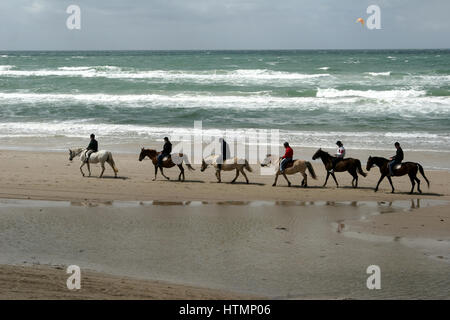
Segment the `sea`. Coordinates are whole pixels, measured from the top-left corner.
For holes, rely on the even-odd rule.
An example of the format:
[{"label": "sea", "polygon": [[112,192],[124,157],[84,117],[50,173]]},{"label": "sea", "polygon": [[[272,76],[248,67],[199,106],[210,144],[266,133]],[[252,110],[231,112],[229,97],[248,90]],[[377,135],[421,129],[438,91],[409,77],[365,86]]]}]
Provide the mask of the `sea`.
[{"label": "sea", "polygon": [[443,152],[448,159],[450,148],[450,49],[435,50],[303,50],[269,51],[38,51],[0,52],[0,148],[19,149],[25,146],[49,150],[65,150],[70,144],[88,144],[89,133],[96,133],[103,143],[114,149],[115,145],[142,144],[148,141],[160,141],[165,136],[176,136],[194,131],[194,121],[202,121],[202,135],[209,136],[220,135],[222,130],[232,130],[244,135],[247,129],[268,130],[279,130],[280,142],[289,141],[294,147],[335,148],[335,140],[342,140],[348,149],[394,150],[393,143],[398,140],[405,150],[428,152]]}]

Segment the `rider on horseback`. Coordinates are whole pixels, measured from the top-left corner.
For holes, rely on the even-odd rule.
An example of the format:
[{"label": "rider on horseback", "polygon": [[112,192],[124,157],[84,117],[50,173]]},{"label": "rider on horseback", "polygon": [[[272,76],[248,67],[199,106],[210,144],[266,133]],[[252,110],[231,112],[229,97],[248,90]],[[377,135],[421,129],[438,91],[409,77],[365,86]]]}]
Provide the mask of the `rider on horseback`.
[{"label": "rider on horseback", "polygon": [[290,147],[288,142],[284,142],[285,152],[286,153],[282,156],[282,160],[280,163],[280,173],[283,174],[286,167],[289,162],[292,162],[293,158],[293,149]]},{"label": "rider on horseback", "polygon": [[170,157],[170,156],[172,149],[172,145],[170,142],[168,137],[164,137],[165,145],[164,143],[163,149],[160,154],[157,158],[159,168],[160,167],[162,167],[162,162],[165,157]]},{"label": "rider on horseback", "polygon": [[404,156],[402,148],[400,146],[399,142],[395,142],[395,146],[397,150],[396,153],[397,154],[389,159],[391,160],[388,165],[389,171],[389,175],[387,176],[393,176],[393,170],[396,164],[401,164],[404,158]]},{"label": "rider on horseback", "polygon": [[230,150],[229,146],[225,140],[221,137],[220,139],[219,137],[219,142],[221,145],[221,153],[217,159],[216,161],[218,170],[221,170],[222,166],[222,165],[225,161],[226,160],[230,158]]},{"label": "rider on horseback", "polygon": [[86,149],[86,158],[85,163],[89,164],[89,160],[92,153],[98,152],[98,143],[96,139],[94,134],[91,134],[90,137],[90,142],[87,148]]},{"label": "rider on horseback", "polygon": [[336,153],[334,158],[332,158],[332,167],[330,171],[328,172],[333,173],[337,163],[344,159],[345,155],[346,152],[342,142],[341,141],[337,141],[336,144],[338,146],[337,153]]}]

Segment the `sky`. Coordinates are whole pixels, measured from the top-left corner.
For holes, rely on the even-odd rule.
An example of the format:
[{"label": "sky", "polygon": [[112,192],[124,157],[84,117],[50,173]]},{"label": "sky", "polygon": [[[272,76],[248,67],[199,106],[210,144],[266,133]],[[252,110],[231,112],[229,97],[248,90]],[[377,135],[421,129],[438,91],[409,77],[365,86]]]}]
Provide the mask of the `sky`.
[{"label": "sky", "polygon": [[[272,49],[331,49],[450,48],[450,20],[447,16],[450,11],[450,0],[444,0],[304,0],[110,0],[0,0],[0,50],[197,50]],[[355,21],[360,17],[366,20],[371,15],[365,12],[369,5],[378,5],[381,13],[381,29],[370,29]],[[65,12],[69,5],[77,5],[80,9],[81,30],[69,30],[65,24],[70,14]]]}]

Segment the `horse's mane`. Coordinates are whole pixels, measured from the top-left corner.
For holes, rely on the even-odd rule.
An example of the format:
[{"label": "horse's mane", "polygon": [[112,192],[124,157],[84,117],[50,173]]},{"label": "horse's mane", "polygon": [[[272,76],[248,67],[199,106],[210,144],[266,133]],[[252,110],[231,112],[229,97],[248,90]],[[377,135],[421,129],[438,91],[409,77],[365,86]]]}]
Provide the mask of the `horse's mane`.
[{"label": "horse's mane", "polygon": [[73,155],[76,156],[80,155],[83,150],[85,150],[85,148],[79,147],[75,148],[68,149],[75,154]]},{"label": "horse's mane", "polygon": [[371,158],[375,160],[380,160],[389,161],[387,158],[376,156],[372,156]]}]

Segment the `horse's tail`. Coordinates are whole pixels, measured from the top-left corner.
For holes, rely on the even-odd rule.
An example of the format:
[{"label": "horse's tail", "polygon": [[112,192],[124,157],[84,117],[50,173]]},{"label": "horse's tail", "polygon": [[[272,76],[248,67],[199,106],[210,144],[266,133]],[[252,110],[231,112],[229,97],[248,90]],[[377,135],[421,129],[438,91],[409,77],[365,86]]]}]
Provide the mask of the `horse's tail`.
[{"label": "horse's tail", "polygon": [[253,172],[253,171],[247,160],[245,160],[245,164],[244,167],[247,171],[252,172]]},{"label": "horse's tail", "polygon": [[429,189],[430,186],[430,183],[426,176],[425,175],[423,167],[418,162],[417,164],[418,168],[422,176],[423,176],[427,183]]},{"label": "horse's tail", "polygon": [[189,160],[186,154],[182,154],[182,158],[186,165],[189,170],[194,171],[195,171],[195,170],[189,162]]},{"label": "horse's tail", "polygon": [[316,175],[313,167],[309,161],[306,161],[306,165],[309,172],[312,178],[317,180],[317,176]]},{"label": "horse's tail", "polygon": [[110,163],[115,173],[118,173],[118,170],[115,164],[115,162],[113,158],[111,153],[109,153],[108,156],[107,162]]},{"label": "horse's tail", "polygon": [[355,159],[357,167],[358,173],[364,177],[368,176],[367,175],[362,169],[361,163],[359,159]]}]

